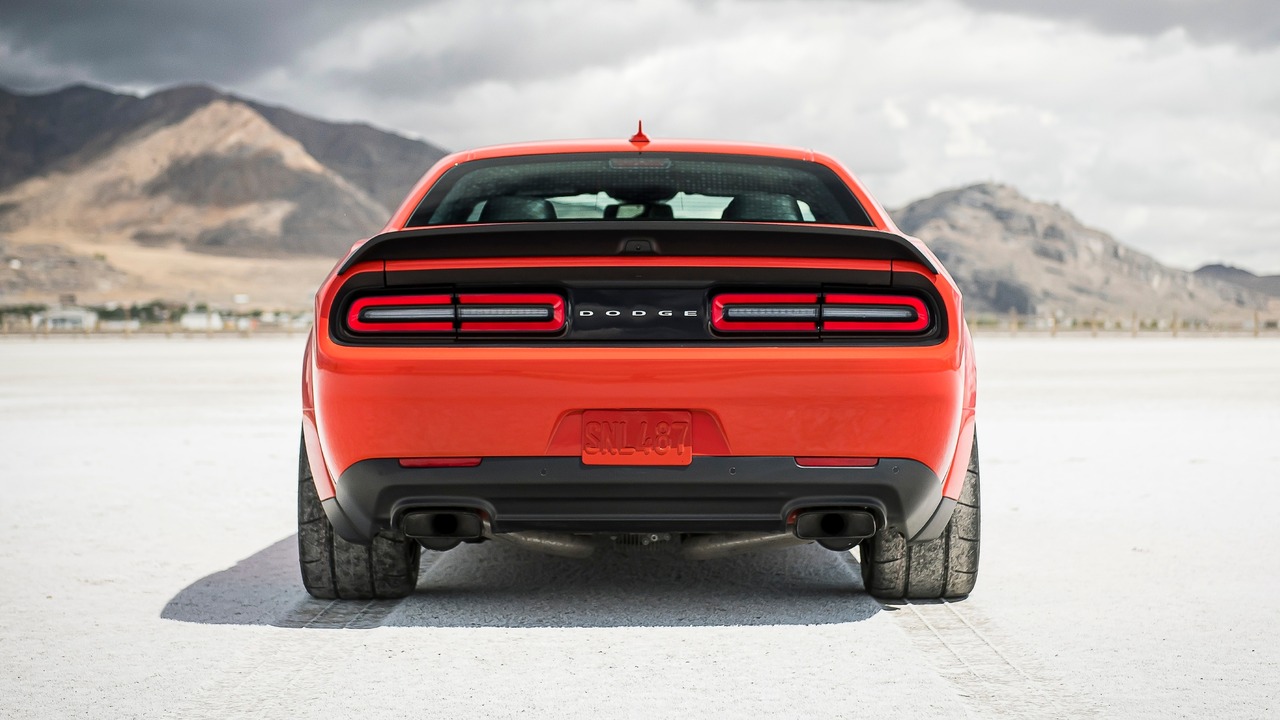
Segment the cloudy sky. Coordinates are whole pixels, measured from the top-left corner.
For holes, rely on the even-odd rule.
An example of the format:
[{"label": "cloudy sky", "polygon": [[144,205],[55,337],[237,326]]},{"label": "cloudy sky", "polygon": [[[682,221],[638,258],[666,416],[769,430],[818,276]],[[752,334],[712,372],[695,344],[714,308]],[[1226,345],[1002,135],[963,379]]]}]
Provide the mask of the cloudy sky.
[{"label": "cloudy sky", "polygon": [[1280,6],[1272,0],[775,0],[429,0],[415,3],[384,0],[324,5],[306,0],[118,0],[102,2],[4,0],[0,5],[0,85],[31,93],[82,81],[139,93],[194,80],[329,119],[363,120],[453,149],[518,140],[629,135],[639,117],[653,136],[739,139],[809,146],[835,155],[851,166],[887,205],[897,205],[950,187],[988,179],[1012,184],[1033,198],[1059,202],[1085,220],[1177,267],[1225,260],[1261,273],[1280,273]]}]

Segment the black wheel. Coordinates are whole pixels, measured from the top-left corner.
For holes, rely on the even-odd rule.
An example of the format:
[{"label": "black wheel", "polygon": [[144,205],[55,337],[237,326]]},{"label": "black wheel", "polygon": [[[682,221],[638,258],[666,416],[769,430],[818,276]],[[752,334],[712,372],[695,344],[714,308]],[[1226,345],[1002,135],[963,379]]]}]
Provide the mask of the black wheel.
[{"label": "black wheel", "polygon": [[406,597],[414,591],[419,573],[420,545],[398,532],[385,531],[376,536],[370,546],[348,542],[335,533],[325,514],[317,495],[304,443],[300,450],[298,496],[298,537],[301,574],[306,589],[314,597],[325,599],[385,599]]},{"label": "black wheel", "polygon": [[934,599],[963,597],[971,592],[976,583],[980,543],[980,492],[978,446],[975,438],[962,492],[947,527],[939,539],[907,546],[902,533],[892,530],[882,530],[861,543],[861,573],[867,592],[876,598],[895,599]]}]

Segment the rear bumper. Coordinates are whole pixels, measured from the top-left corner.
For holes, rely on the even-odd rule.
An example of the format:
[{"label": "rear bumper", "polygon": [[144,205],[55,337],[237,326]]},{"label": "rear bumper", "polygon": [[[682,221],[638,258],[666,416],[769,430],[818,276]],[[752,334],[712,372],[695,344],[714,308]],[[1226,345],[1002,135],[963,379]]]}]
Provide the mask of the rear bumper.
[{"label": "rear bumper", "polygon": [[466,468],[404,468],[394,459],[373,459],[355,463],[338,477],[335,496],[322,502],[330,521],[340,535],[349,541],[366,543],[379,531],[397,527],[402,514],[413,509],[462,508],[482,511],[495,533],[538,530],[584,533],[637,532],[719,533],[724,532],[785,532],[793,511],[809,508],[858,508],[871,510],[881,524],[894,527],[914,542],[938,536],[954,502],[942,497],[940,478],[926,465],[907,459],[882,459],[873,467],[799,467],[792,457],[733,457],[697,456],[689,466],[586,466],[576,457],[495,457]]}]

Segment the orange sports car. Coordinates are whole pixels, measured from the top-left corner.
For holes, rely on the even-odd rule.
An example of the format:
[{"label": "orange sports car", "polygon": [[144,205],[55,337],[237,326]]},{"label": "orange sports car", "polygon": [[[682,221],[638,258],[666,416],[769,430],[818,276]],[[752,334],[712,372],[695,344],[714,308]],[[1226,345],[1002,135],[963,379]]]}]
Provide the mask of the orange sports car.
[{"label": "orange sports car", "polygon": [[668,543],[692,559],[811,543],[842,553],[858,547],[864,588],[875,597],[945,598],[967,595],[975,584],[979,551],[979,477],[974,422],[977,371],[957,287],[927,246],[903,233],[851,173],[832,158],[803,149],[722,142],[651,140],[639,132],[629,139],[507,145],[453,154],[429,170],[379,234],[356,243],[319,289],[303,370],[303,423],[298,512],[301,571],[307,591],[321,598],[390,598],[408,596],[417,586],[421,551],[445,552],[461,544],[497,541],[583,558],[604,544]]}]

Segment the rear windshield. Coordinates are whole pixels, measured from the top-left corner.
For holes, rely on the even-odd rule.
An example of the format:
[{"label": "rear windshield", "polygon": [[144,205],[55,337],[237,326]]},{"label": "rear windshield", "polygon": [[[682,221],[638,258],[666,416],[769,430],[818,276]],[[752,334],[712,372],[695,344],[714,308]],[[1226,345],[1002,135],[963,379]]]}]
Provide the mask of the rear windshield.
[{"label": "rear windshield", "polygon": [[835,173],[817,162],[719,154],[584,153],[489,159],[463,163],[447,171],[427,193],[407,223],[407,227],[472,223],[592,220],[641,221],[660,220],[717,220],[872,225],[867,212]]}]

